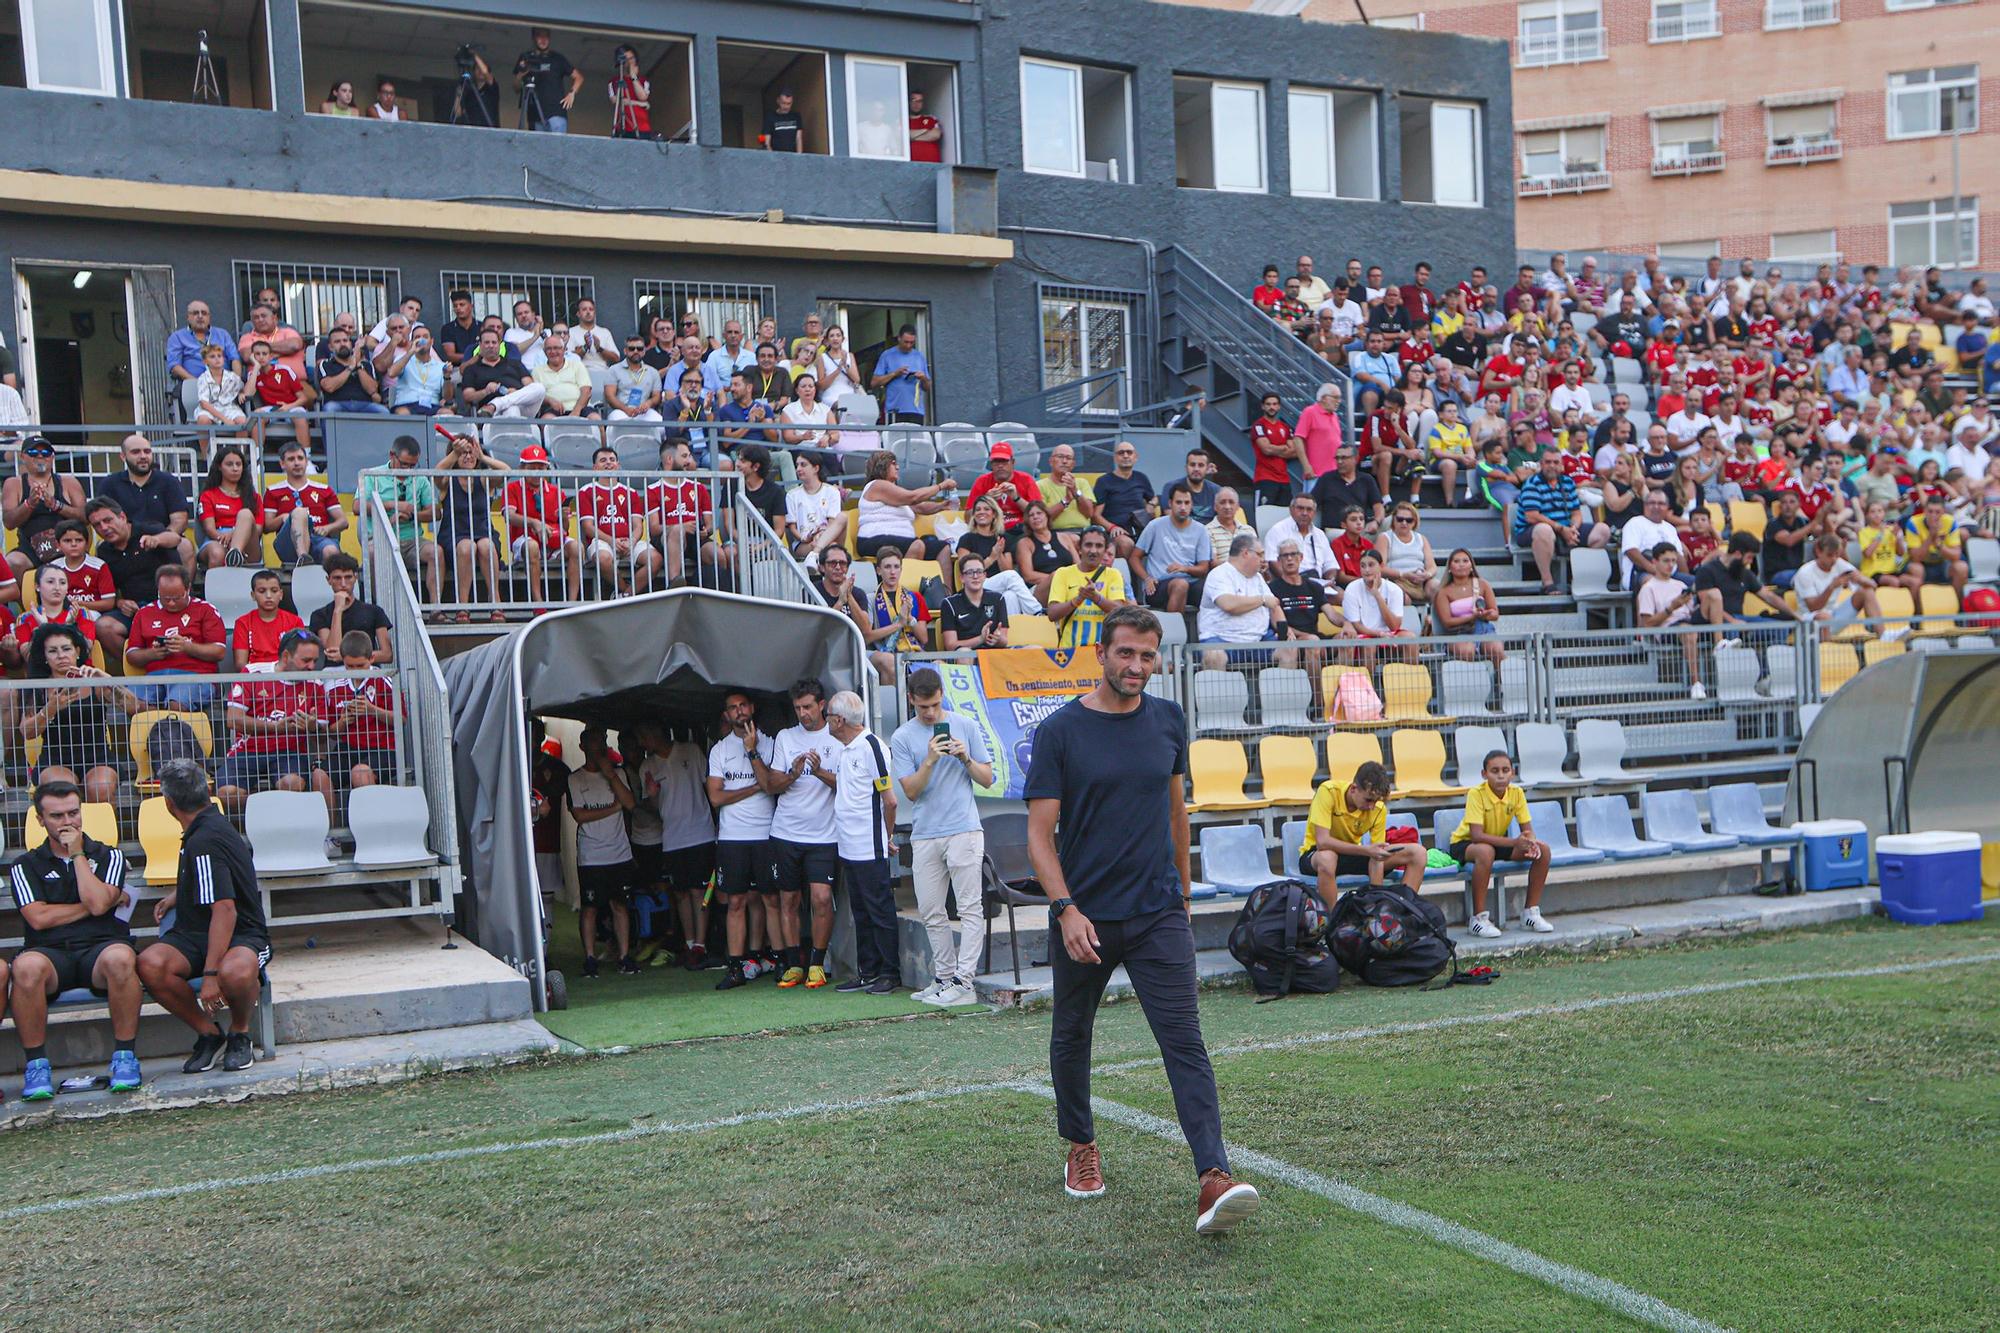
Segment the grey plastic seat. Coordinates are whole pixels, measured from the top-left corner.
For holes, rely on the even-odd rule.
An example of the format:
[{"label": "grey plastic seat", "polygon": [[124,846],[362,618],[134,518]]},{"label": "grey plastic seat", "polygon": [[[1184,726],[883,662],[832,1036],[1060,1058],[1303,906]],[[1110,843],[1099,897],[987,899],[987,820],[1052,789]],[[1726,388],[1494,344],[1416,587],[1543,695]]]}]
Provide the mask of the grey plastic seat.
[{"label": "grey plastic seat", "polygon": [[482,442],[486,452],[511,465],[518,464],[522,448],[542,442],[539,426],[525,419],[494,418],[483,427]]},{"label": "grey plastic seat", "polygon": [[1756,651],[1748,645],[1718,646],[1713,653],[1715,696],[1718,702],[1763,702],[1755,689],[1759,671]]},{"label": "grey plastic seat", "polygon": [[1456,763],[1456,784],[1469,787],[1479,781],[1485,756],[1495,750],[1507,750],[1504,731],[1496,727],[1461,724],[1455,729],[1454,744]]},{"label": "grey plastic seat", "polygon": [[1552,868],[1600,862],[1608,855],[1601,849],[1576,847],[1571,841],[1566,820],[1560,805],[1554,802],[1530,802],[1527,807],[1529,819],[1536,837],[1550,846],[1550,864]]},{"label": "grey plastic seat", "polygon": [[594,452],[604,440],[597,426],[572,422],[551,422],[545,426],[545,444],[554,467],[559,470],[592,470]]},{"label": "grey plastic seat", "polygon": [[1740,839],[1727,834],[1707,832],[1703,829],[1692,789],[1641,793],[1641,805],[1647,836],[1651,839],[1670,843],[1676,851],[1693,852],[1724,850],[1739,846]]},{"label": "grey plastic seat", "polygon": [[1621,796],[1580,797],[1576,805],[1578,825],[1577,843],[1581,846],[1603,851],[1613,860],[1645,859],[1670,854],[1674,849],[1670,843],[1640,839],[1634,831],[1630,807]]},{"label": "grey plastic seat", "polygon": [[333,594],[323,567],[317,564],[307,563],[295,568],[292,575],[291,590],[294,609],[301,619],[309,622],[316,611],[333,603]]},{"label": "grey plastic seat", "polygon": [[255,603],[251,591],[251,581],[257,570],[246,567],[223,567],[207,571],[204,587],[204,599],[214,606],[225,628],[232,627],[238,618],[254,609]]},{"label": "grey plastic seat", "polygon": [[1625,770],[1623,760],[1627,747],[1627,740],[1622,723],[1614,719],[1585,719],[1578,722],[1575,731],[1579,776],[1587,781],[1618,783],[1640,780]]},{"label": "grey plastic seat", "polygon": [[1569,743],[1559,723],[1533,722],[1520,724],[1516,730],[1518,777],[1524,787],[1532,789],[1589,785],[1590,779],[1568,775],[1564,768]]},{"label": "grey plastic seat", "polygon": [[1788,699],[1796,697],[1798,690],[1797,652],[1790,643],[1781,643],[1770,646],[1766,651],[1765,660],[1768,677],[1766,684],[1766,697],[1773,699]]},{"label": "grey plastic seat", "polygon": [[1983,634],[1961,635],[1955,642],[1955,647],[1961,650],[1974,649],[1990,651],[1994,649],[1995,642],[1992,636]]},{"label": "grey plastic seat", "polygon": [[373,869],[434,864],[438,856],[428,847],[429,809],[421,788],[378,784],[354,789],[349,802],[349,827],[355,840],[354,862],[357,868]]},{"label": "grey plastic seat", "polygon": [[1203,881],[1222,892],[1245,897],[1256,888],[1277,877],[1272,874],[1262,829],[1255,825],[1206,825],[1200,829],[1201,866]]},{"label": "grey plastic seat", "polygon": [[333,868],[324,851],[330,828],[330,816],[324,799],[316,791],[296,792],[274,790],[251,793],[244,807],[244,832],[253,849],[253,864],[258,876],[276,876],[322,873]]},{"label": "grey plastic seat", "polygon": [[1194,677],[1194,697],[1195,729],[1198,733],[1214,730],[1241,730],[1245,728],[1245,714],[1249,700],[1248,680],[1241,673],[1224,670],[1196,670]]},{"label": "grey plastic seat", "polygon": [[1271,528],[1288,515],[1289,511],[1286,507],[1273,505],[1259,504],[1257,508],[1255,526],[1260,540],[1267,537]]},{"label": "grey plastic seat", "polygon": [[1440,667],[1440,707],[1446,715],[1461,717],[1470,716],[1499,716],[1491,706],[1493,679],[1492,663],[1483,660],[1463,661],[1453,659],[1444,661]]},{"label": "grey plastic seat", "polygon": [[1962,548],[1969,567],[1969,578],[1972,583],[1990,586],[2000,581],[2000,542],[1980,540],[1965,541]]},{"label": "grey plastic seat", "polygon": [[1259,673],[1258,691],[1262,722],[1265,727],[1302,727],[1311,725],[1309,714],[1311,683],[1307,672],[1297,668],[1267,667]]},{"label": "grey plastic seat", "polygon": [[1799,841],[1799,836],[1790,830],[1774,827],[1767,822],[1761,793],[1755,783],[1723,784],[1709,789],[1710,825],[1715,832],[1731,835],[1746,844],[1764,846],[1791,844]]}]

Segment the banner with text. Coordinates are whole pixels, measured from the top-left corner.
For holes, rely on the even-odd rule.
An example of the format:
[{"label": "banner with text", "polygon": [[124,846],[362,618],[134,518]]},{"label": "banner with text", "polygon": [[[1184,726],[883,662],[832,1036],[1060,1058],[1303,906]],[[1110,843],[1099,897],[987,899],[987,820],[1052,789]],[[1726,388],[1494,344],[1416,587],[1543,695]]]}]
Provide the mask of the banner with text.
[{"label": "banner with text", "polygon": [[[1025,649],[980,651],[971,662],[934,661],[910,664],[936,669],[942,681],[944,706],[979,730],[994,761],[994,784],[975,789],[981,797],[1022,799],[1032,751],[1034,733],[1041,720],[1093,686],[1100,673],[1096,653]],[[1072,670],[1079,660],[1088,664],[1080,679]]]}]

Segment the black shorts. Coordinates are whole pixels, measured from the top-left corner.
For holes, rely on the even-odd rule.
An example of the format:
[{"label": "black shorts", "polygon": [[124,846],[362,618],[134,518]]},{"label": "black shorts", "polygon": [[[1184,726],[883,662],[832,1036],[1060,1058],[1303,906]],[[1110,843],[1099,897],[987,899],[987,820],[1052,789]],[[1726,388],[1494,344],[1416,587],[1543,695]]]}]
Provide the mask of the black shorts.
[{"label": "black shorts", "polygon": [[717,843],[702,843],[691,846],[663,852],[661,878],[670,892],[705,892],[717,866]]},{"label": "black shorts", "polygon": [[833,844],[807,844],[772,838],[769,844],[777,876],[777,885],[782,892],[805,893],[809,884],[820,883],[831,885],[834,881],[838,867],[837,847]]},{"label": "black shorts", "polygon": [[577,866],[579,899],[581,907],[594,909],[629,902],[636,872],[632,861],[609,865]]},{"label": "black shorts", "polygon": [[[1369,858],[1336,853],[1335,877],[1368,874],[1372,863]],[[1299,860],[1299,873],[1305,878],[1316,878],[1318,873],[1312,861],[1320,849],[1301,852]]]},{"label": "black shorts", "polygon": [[1156,610],[1167,610],[1170,590],[1176,581],[1184,583],[1188,590],[1187,605],[1192,606],[1198,604],[1199,586],[1194,579],[1175,577],[1158,580],[1152,594],[1147,594],[1144,599],[1146,605]]},{"label": "black shorts", "polygon": [[[184,934],[176,931],[161,935],[157,942],[176,949],[187,962],[189,979],[200,978],[204,972],[207,954],[208,942],[205,935]],[[248,948],[256,955],[260,971],[269,963],[273,950],[267,937],[239,934],[231,937],[229,948],[233,950],[238,947]]]},{"label": "black shorts", "polygon": [[55,972],[55,994],[79,988],[87,988],[100,999],[108,993],[93,983],[93,974],[104,952],[113,947],[132,948],[130,941],[107,940],[71,946],[50,945],[25,947],[20,954],[38,953],[50,962]]},{"label": "black shorts", "polygon": [[663,885],[663,867],[662,854],[659,846],[633,842],[631,846],[633,871],[632,887],[635,892],[653,892]]},{"label": "black shorts", "polygon": [[1950,571],[1952,566],[1948,561],[1938,563],[1927,563],[1923,565],[1924,583],[1932,585],[1947,585],[1951,583]]},{"label": "black shorts", "polygon": [[254,793],[275,789],[282,777],[293,776],[309,781],[313,761],[308,754],[298,751],[244,753],[225,757],[216,772],[216,788],[237,788]]},{"label": "black shorts", "polygon": [[715,844],[719,890],[725,894],[740,894],[752,892],[777,893],[780,881],[771,850],[772,844],[767,841],[722,841]]},{"label": "black shorts", "polygon": [[949,543],[934,536],[909,538],[876,535],[856,538],[856,548],[857,557],[873,561],[883,551],[892,550],[905,555],[913,542],[922,542],[923,558],[936,561],[951,549]]}]

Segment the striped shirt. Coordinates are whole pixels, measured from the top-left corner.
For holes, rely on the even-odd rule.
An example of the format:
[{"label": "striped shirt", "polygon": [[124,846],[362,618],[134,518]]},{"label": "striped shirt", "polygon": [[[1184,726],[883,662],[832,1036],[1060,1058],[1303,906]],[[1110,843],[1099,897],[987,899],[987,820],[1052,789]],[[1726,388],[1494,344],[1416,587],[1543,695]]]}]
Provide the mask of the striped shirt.
[{"label": "striped shirt", "polygon": [[1515,503],[1514,539],[1518,542],[1525,538],[1529,528],[1525,515],[1531,510],[1556,523],[1566,523],[1582,504],[1575,485],[1566,475],[1560,475],[1552,482],[1539,471],[1522,485]]},{"label": "striped shirt", "polygon": [[[52,840],[22,855],[11,868],[10,879],[15,907],[24,909],[31,904],[70,905],[82,903],[75,867],[55,850]],[[26,947],[79,948],[106,942],[129,941],[129,927],[115,906],[113,911],[41,930],[23,923]],[[80,845],[98,879],[115,889],[124,890],[127,878],[127,864],[121,852],[85,836]]]},{"label": "striped shirt", "polygon": [[238,913],[233,938],[268,941],[268,932],[249,845],[220,811],[211,807],[197,816],[183,834],[175,899],[176,920],[171,934],[205,941],[214,907],[221,902],[234,901]]}]

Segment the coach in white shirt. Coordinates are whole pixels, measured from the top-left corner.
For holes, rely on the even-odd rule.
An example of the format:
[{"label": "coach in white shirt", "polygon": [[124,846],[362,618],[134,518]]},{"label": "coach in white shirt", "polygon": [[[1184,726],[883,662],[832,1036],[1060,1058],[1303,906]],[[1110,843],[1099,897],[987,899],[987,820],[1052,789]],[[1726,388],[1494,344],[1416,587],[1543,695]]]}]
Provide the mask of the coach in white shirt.
[{"label": "coach in white shirt", "polygon": [[1285,517],[1276,521],[1265,535],[1264,556],[1268,563],[1275,564],[1281,547],[1287,541],[1296,542],[1302,555],[1301,572],[1322,581],[1338,574],[1338,563],[1325,533],[1314,523],[1318,503],[1308,494],[1299,494],[1292,499]]},{"label": "coach in white shirt", "polygon": [[1982,443],[1982,426],[1980,422],[1962,418],[1954,429],[1954,441],[1945,452],[1945,471],[1947,475],[1954,470],[1961,471],[1968,486],[1982,485],[1988,469],[1991,455]]}]

